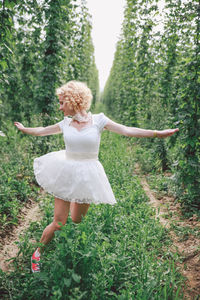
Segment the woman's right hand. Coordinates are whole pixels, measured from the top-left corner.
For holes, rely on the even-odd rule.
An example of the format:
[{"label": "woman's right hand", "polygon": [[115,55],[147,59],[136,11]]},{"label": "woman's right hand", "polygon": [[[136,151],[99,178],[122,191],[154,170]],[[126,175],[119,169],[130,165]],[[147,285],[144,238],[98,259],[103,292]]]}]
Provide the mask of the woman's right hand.
[{"label": "woman's right hand", "polygon": [[23,132],[25,128],[26,127],[22,126],[24,125],[19,122],[14,122],[14,124],[19,130]]}]

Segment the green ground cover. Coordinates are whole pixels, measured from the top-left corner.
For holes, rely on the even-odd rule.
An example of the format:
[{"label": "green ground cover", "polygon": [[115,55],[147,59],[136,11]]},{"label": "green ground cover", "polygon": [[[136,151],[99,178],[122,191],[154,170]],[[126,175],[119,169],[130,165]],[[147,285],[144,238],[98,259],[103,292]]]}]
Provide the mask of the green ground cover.
[{"label": "green ground cover", "polygon": [[18,224],[18,214],[21,207],[31,199],[35,197],[37,193],[35,185],[33,183],[35,182],[33,176],[31,155],[32,155],[31,147],[31,143],[29,143],[28,139],[23,139],[21,134],[16,134],[16,130],[13,124],[8,124],[6,133],[6,137],[0,137],[0,145],[1,149],[0,162],[0,174],[1,172],[0,181],[1,188],[0,195],[0,227],[2,231],[10,226]]},{"label": "green ground cover", "polygon": [[[36,137],[23,134],[16,129],[13,123],[7,121],[5,128],[5,137],[0,137],[0,145],[1,149],[0,162],[0,184],[1,188],[0,193],[0,223],[1,233],[3,236],[3,231],[8,230],[13,225],[18,225],[18,215],[21,208],[31,200],[37,200],[38,193],[38,189],[33,173],[33,158],[43,154],[44,152],[44,144],[48,145],[49,151],[53,151],[58,149],[61,144],[64,150],[64,146],[61,135],[46,137]],[[39,119],[31,126],[39,126]]]},{"label": "green ground cover", "polygon": [[108,176],[118,203],[114,206],[105,205],[91,206],[86,217],[81,224],[73,224],[70,217],[61,231],[56,232],[54,240],[48,245],[42,258],[42,272],[37,274],[32,274],[30,270],[30,257],[34,249],[33,240],[39,241],[44,227],[52,221],[53,207],[53,198],[47,194],[40,207],[44,212],[44,218],[39,222],[33,222],[27,231],[18,242],[20,256],[13,261],[14,271],[9,274],[0,271],[0,291],[3,299],[111,299],[133,299],[140,300],[153,299],[158,300],[183,299],[181,288],[184,281],[176,268],[176,263],[179,259],[178,254],[169,251],[171,242],[166,231],[154,217],[154,212],[149,206],[145,193],[142,189],[137,176],[133,176],[134,166],[136,159],[133,154],[132,143],[131,139],[105,131],[102,135],[101,149],[99,158],[103,165]]}]

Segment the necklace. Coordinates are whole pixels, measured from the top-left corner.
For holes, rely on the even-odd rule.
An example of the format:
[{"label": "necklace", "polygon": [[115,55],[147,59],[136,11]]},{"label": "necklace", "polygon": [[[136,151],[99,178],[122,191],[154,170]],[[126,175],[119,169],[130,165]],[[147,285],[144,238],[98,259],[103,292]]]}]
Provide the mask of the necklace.
[{"label": "necklace", "polygon": [[88,112],[87,116],[83,116],[79,113],[77,113],[72,117],[72,121],[77,120],[75,121],[82,122],[88,122],[91,116],[91,112]]}]

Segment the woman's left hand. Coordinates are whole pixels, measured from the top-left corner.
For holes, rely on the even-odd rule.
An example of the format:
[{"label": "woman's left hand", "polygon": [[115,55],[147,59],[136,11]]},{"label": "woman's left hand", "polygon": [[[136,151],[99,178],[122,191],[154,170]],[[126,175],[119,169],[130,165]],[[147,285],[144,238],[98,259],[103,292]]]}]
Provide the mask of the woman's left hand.
[{"label": "woman's left hand", "polygon": [[174,134],[174,133],[179,131],[179,128],[175,128],[177,129],[168,129],[160,131],[156,131],[157,133],[156,137],[161,138],[165,138],[170,136]]}]

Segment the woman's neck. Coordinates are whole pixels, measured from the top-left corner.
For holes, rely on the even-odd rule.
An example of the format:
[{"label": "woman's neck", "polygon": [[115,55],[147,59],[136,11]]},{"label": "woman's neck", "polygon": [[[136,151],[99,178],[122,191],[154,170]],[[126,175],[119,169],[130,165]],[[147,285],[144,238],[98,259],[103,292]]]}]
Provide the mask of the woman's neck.
[{"label": "woman's neck", "polygon": [[79,111],[81,112],[76,112],[72,117],[72,118],[74,121],[83,122],[88,122],[91,116],[91,112],[87,113],[86,111]]}]

